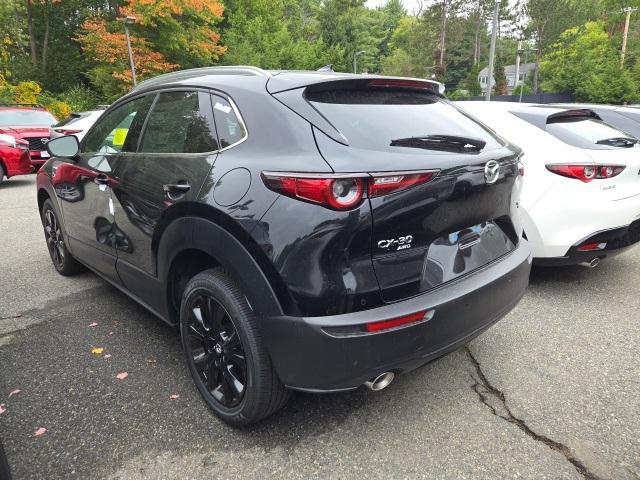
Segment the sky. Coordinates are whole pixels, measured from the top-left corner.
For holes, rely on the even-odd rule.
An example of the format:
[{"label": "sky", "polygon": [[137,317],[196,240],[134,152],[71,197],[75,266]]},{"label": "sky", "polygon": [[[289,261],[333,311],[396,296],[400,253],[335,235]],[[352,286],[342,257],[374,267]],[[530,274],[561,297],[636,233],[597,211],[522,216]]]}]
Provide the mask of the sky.
[{"label": "sky", "polygon": [[[409,14],[413,14],[417,9],[419,0],[401,0],[405,8]],[[374,8],[378,6],[383,6],[387,0],[367,0],[366,5],[371,8]],[[515,4],[515,0],[509,0],[509,4],[511,5]],[[423,2],[425,5],[430,2],[424,1]]]},{"label": "sky", "polygon": [[[413,13],[417,10],[418,0],[402,0],[403,5],[409,14]],[[383,6],[387,0],[367,0],[366,5],[371,8],[374,8],[378,6]]]}]

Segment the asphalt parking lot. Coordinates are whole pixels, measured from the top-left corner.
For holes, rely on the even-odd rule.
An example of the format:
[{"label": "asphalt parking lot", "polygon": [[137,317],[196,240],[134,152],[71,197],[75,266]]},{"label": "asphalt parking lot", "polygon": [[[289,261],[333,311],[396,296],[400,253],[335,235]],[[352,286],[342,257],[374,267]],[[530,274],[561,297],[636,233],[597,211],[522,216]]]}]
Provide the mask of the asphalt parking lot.
[{"label": "asphalt parking lot", "polygon": [[[206,407],[186,371],[177,333],[90,272],[73,278],[59,277],[50,263],[35,205],[35,176],[14,178],[0,186],[0,405],[0,432],[15,479],[56,478],[460,478],[639,479],[640,469],[640,248],[609,260],[592,271],[582,267],[533,271],[529,293],[511,314],[465,348],[402,377],[383,392],[373,393],[363,389],[348,394],[324,395],[295,394],[286,408],[251,429],[235,429],[220,423]],[[115,378],[121,372],[129,373],[125,381]],[[34,436],[38,428],[46,428],[45,434]]]}]

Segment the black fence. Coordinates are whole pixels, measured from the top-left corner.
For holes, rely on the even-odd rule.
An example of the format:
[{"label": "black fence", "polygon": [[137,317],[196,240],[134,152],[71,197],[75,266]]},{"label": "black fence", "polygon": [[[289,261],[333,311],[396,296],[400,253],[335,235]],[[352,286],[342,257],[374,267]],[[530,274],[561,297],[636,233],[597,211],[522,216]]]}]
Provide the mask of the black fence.
[{"label": "black fence", "polygon": [[[568,93],[542,93],[538,94],[522,94],[522,102],[525,103],[551,104],[552,103],[573,103],[574,101],[572,94]],[[519,94],[512,95],[505,95],[491,96],[491,101],[510,102],[519,102],[520,98]],[[485,100],[485,96],[477,96],[473,97],[466,97],[457,99],[460,101]]]}]

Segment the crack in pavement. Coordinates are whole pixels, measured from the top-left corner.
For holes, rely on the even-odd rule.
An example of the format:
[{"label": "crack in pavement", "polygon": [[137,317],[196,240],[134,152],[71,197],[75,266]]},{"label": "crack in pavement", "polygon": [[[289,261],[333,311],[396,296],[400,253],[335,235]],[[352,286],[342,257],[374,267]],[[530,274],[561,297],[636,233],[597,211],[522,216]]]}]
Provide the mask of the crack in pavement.
[{"label": "crack in pavement", "polygon": [[[503,392],[491,384],[484,373],[479,362],[475,357],[467,345],[464,348],[468,358],[475,368],[478,379],[472,375],[470,376],[475,383],[471,387],[479,397],[480,401],[490,409],[494,415],[506,421],[515,425],[527,435],[535,440],[543,443],[553,450],[562,454],[586,480],[603,480],[599,476],[589,470],[584,463],[573,455],[569,447],[546,436],[538,433],[534,431],[527,425],[525,421],[513,415],[506,402],[506,398]],[[498,401],[498,408],[490,403],[490,397]],[[503,412],[498,412],[499,408]]]}]

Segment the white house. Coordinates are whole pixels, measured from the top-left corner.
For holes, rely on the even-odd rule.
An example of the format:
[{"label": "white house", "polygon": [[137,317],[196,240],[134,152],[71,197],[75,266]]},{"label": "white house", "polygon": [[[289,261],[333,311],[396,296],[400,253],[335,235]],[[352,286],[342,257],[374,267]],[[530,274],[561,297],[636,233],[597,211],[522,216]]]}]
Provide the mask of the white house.
[{"label": "white house", "polygon": [[[516,83],[516,68],[515,64],[505,66],[505,74],[507,82],[507,86],[508,94],[512,94],[516,87],[525,83],[526,79],[531,75],[532,75],[535,68],[535,63],[521,63],[519,70],[519,78]],[[483,96],[486,92],[488,84],[488,67],[486,67],[480,71],[478,75],[478,81],[481,87]],[[495,84],[495,79],[491,79],[491,84],[492,88]]]}]

